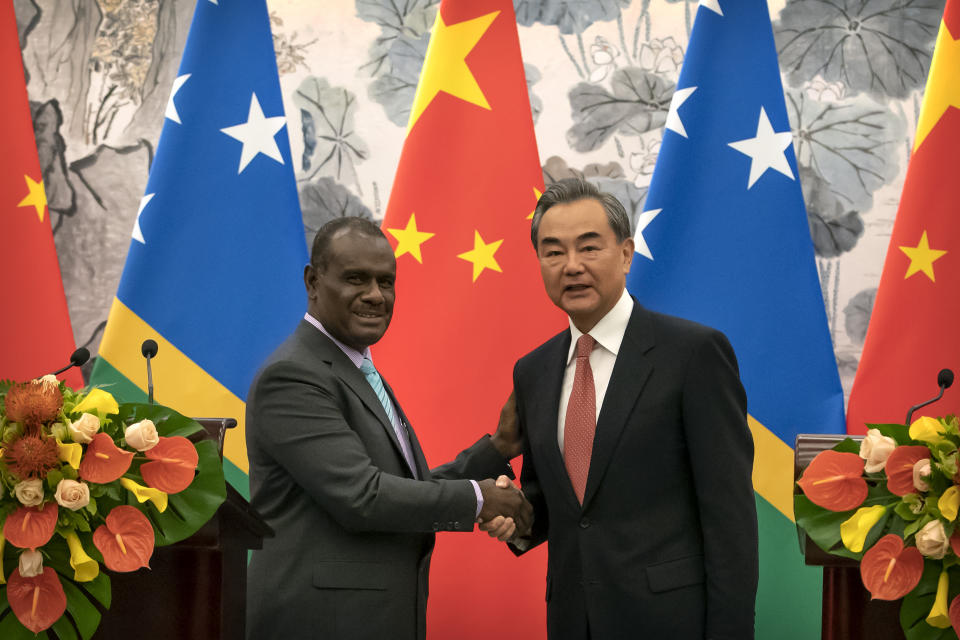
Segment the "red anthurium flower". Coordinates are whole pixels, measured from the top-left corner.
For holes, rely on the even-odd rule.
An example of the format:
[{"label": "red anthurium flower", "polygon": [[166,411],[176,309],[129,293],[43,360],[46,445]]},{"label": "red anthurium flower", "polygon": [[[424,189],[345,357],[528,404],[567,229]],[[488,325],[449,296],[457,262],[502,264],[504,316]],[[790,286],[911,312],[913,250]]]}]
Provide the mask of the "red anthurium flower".
[{"label": "red anthurium flower", "polygon": [[36,549],[46,544],[51,538],[55,530],[58,517],[58,505],[54,502],[47,502],[42,508],[21,506],[6,518],[3,529],[3,537],[14,546],[24,549]]},{"label": "red anthurium flower", "polygon": [[19,569],[15,569],[10,576],[7,585],[7,596],[10,606],[20,623],[32,632],[37,633],[51,627],[66,611],[66,595],[54,569],[44,566],[43,573],[34,577],[24,577],[20,575]]},{"label": "red anthurium flower", "polygon": [[951,536],[949,540],[950,547],[957,556],[960,557],[960,530],[954,532]]},{"label": "red anthurium flower", "polygon": [[902,539],[894,534],[887,534],[875,543],[864,555],[860,564],[860,570],[863,583],[874,599],[883,600],[896,600],[907,594],[918,584],[922,574],[924,565],[923,557],[916,547],[905,547]]},{"label": "red anthurium flower", "polygon": [[152,461],[144,464],[140,467],[140,471],[147,485],[169,494],[177,493],[187,488],[194,479],[199,458],[195,447],[188,439],[178,436],[173,437],[161,437],[158,444],[143,453]]},{"label": "red anthurium flower", "polygon": [[888,457],[885,469],[887,476],[887,487],[890,492],[899,496],[918,492],[913,482],[913,470],[915,463],[923,459],[930,458],[930,451],[925,445],[905,446],[897,446]]},{"label": "red anthurium flower", "polygon": [[866,498],[868,489],[865,481],[862,476],[865,461],[856,454],[825,450],[818,454],[811,462],[798,482],[807,497],[817,505],[835,512],[846,511],[860,506]]},{"label": "red anthurium flower", "polygon": [[949,607],[948,614],[951,624],[955,632],[960,636],[960,594],[954,598]]},{"label": "red anthurium flower", "polygon": [[110,436],[102,432],[96,434],[88,445],[85,453],[80,463],[79,472],[80,477],[86,481],[101,484],[109,483],[118,479],[128,470],[134,454],[117,447]]},{"label": "red anthurium flower", "polygon": [[147,567],[154,548],[155,540],[154,530],[148,519],[136,507],[121,505],[114,508],[105,518],[105,524],[97,528],[93,535],[93,542],[104,558],[104,563],[108,569],[119,572],[129,572],[143,567]]}]

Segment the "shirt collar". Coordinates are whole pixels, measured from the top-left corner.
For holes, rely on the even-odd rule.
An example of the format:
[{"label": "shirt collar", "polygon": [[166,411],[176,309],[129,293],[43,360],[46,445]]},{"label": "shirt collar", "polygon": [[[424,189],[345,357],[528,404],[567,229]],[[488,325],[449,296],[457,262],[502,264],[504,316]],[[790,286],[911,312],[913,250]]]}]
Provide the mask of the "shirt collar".
[{"label": "shirt collar", "polygon": [[365,358],[372,360],[369,348],[368,346],[361,352],[354,349],[346,345],[330,334],[321,323],[308,312],[304,314],[304,319],[315,327],[334,342],[353,363],[358,369]]},{"label": "shirt collar", "polygon": [[[588,332],[600,346],[604,348],[615,356],[617,355],[633,310],[633,300],[625,288],[619,299],[612,309]],[[571,334],[571,341],[567,361],[568,365],[575,354],[577,341],[583,334],[568,317]]]}]

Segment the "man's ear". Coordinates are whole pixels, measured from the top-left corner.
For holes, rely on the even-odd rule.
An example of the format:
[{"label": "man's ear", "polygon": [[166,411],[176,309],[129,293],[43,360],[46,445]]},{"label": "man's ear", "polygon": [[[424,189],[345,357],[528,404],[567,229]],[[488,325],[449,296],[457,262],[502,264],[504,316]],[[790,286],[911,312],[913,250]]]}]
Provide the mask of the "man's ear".
[{"label": "man's ear", "polygon": [[305,288],[307,292],[308,299],[312,299],[316,297],[315,290],[315,283],[317,274],[316,270],[312,264],[308,263],[304,268],[304,273],[303,275]]},{"label": "man's ear", "polygon": [[624,253],[624,273],[628,273],[630,269],[635,250],[635,244],[633,238],[628,238],[621,244],[621,249]]}]

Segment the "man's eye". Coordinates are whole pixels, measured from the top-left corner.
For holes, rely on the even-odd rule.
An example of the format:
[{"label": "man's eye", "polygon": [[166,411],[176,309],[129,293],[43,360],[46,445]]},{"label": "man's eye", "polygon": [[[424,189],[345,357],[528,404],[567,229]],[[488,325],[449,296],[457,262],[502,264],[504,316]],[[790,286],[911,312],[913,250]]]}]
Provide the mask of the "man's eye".
[{"label": "man's eye", "polygon": [[363,283],[363,278],[358,275],[348,275],[345,279],[349,284],[353,284],[355,285]]},{"label": "man's eye", "polygon": [[394,280],[390,279],[382,280],[378,282],[381,289],[392,289],[394,286]]},{"label": "man's eye", "polygon": [[599,249],[599,247],[592,245],[587,245],[582,248],[582,251],[588,252],[592,252],[600,250]]}]

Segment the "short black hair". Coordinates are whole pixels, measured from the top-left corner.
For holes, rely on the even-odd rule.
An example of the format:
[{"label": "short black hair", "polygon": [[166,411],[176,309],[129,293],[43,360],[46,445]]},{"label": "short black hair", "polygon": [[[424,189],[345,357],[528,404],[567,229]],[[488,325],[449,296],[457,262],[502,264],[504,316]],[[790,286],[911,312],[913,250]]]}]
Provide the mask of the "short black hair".
[{"label": "short black hair", "polygon": [[600,203],[606,213],[609,224],[616,237],[617,241],[621,243],[631,236],[629,217],[624,207],[616,197],[609,193],[602,191],[592,183],[583,178],[576,177],[562,179],[549,185],[539,199],[535,208],[531,224],[531,240],[536,251],[537,247],[537,237],[540,223],[544,214],[554,205],[568,203],[586,199],[593,199]]},{"label": "short black hair", "polygon": [[356,216],[346,216],[334,219],[324,224],[317,232],[313,240],[310,261],[315,268],[325,270],[328,263],[330,242],[335,235],[342,230],[354,231],[370,237],[387,239],[380,228],[369,219]]}]

